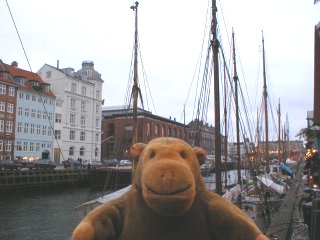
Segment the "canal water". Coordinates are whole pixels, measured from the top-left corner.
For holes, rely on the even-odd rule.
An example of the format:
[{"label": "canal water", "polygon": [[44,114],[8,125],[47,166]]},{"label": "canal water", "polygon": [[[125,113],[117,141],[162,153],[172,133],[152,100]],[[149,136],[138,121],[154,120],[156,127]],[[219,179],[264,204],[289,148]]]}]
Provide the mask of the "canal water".
[{"label": "canal water", "polygon": [[[82,212],[75,211],[75,207],[83,203],[101,196],[104,193],[100,190],[93,190],[88,187],[77,188],[75,187],[49,187],[45,189],[38,189],[34,190],[26,189],[9,193],[0,192],[0,240],[38,240],[42,239],[51,240],[69,240],[72,232],[75,227],[84,216]],[[236,170],[228,171],[228,184],[236,183]],[[209,179],[214,179],[214,174],[209,175],[211,176],[206,177],[206,181],[212,181]]]}]

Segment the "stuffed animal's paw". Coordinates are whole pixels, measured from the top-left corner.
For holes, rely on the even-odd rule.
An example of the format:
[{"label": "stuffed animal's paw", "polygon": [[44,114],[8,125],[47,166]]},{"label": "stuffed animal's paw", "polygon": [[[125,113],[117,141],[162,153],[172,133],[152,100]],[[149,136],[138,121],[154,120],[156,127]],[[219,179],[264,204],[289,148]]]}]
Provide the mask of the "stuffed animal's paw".
[{"label": "stuffed animal's paw", "polygon": [[76,228],[73,233],[72,236],[72,240],[93,240],[95,237],[95,231],[91,223],[87,222],[81,222]]}]

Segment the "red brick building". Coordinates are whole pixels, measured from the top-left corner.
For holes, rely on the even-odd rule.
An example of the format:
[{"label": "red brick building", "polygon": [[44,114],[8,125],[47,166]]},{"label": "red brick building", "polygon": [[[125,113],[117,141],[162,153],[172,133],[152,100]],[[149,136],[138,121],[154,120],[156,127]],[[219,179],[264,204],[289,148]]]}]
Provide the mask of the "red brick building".
[{"label": "red brick building", "polygon": [[[132,144],[133,135],[132,114],[132,109],[118,108],[104,108],[102,111],[102,126],[101,149],[101,159],[108,159],[112,158],[123,159],[128,158],[129,154],[129,150]],[[188,142],[188,126],[178,122],[174,119],[169,119],[155,115],[148,111],[142,109],[138,109],[137,128],[137,141],[140,142],[146,143],[155,138],[160,137],[176,137]]]},{"label": "red brick building", "polygon": [[14,144],[15,136],[15,128],[16,112],[17,96],[17,92],[18,86],[4,63],[0,60],[0,160],[5,159],[13,159]]}]

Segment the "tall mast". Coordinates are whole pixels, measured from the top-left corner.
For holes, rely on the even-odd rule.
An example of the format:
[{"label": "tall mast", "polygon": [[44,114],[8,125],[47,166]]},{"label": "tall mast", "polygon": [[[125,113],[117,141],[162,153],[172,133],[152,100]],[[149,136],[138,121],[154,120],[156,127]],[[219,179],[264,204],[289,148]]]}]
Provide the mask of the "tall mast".
[{"label": "tall mast", "polygon": [[282,160],[281,147],[281,124],[280,126],[281,118],[280,102],[280,98],[279,100],[277,112],[278,116],[278,158],[280,162]]},{"label": "tall mast", "polygon": [[237,170],[238,180],[238,184],[241,185],[241,180],[240,161],[241,161],[240,156],[240,138],[239,119],[239,113],[238,94],[238,80],[236,63],[235,46],[234,36],[234,32],[232,31],[233,50],[233,56],[234,74],[234,78],[233,76],[235,87],[235,99],[236,117],[236,126],[237,150]]},{"label": "tall mast", "polygon": [[220,122],[220,104],[219,97],[220,99],[219,88],[219,66],[218,62],[219,46],[219,42],[217,38],[217,18],[216,14],[217,10],[216,4],[216,0],[212,0],[212,29],[211,27],[212,34],[212,38],[211,43],[213,54],[214,76],[214,101],[215,123],[215,168],[216,172],[215,176],[216,184],[216,192],[220,195],[222,195],[221,170],[221,145]]},{"label": "tall mast", "polygon": [[225,188],[227,188],[227,168],[228,150],[228,136],[227,111],[227,91],[226,70],[226,66],[224,63],[224,126],[225,124],[224,128],[225,132],[224,149],[225,164],[224,171],[225,172],[224,176]]},{"label": "tall mast", "polygon": [[264,103],[265,121],[265,152],[266,170],[268,174],[270,172],[269,163],[269,149],[268,130],[268,114],[267,95],[268,95],[267,92],[266,75],[265,64],[265,56],[264,41],[263,32],[262,35],[262,39],[263,57],[263,91]]},{"label": "tall mast", "polygon": [[134,83],[132,91],[133,99],[133,143],[137,143],[137,115],[138,97],[139,93],[138,78],[138,7],[139,3],[136,1],[134,6],[129,7],[135,12],[135,25],[134,54],[134,79]]}]

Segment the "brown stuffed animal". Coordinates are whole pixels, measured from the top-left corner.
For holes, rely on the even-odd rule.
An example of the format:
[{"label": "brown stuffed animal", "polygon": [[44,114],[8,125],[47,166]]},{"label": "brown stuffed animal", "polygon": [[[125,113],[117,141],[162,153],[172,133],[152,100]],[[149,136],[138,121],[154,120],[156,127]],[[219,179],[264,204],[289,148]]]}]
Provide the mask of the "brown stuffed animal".
[{"label": "brown stuffed animal", "polygon": [[90,212],[80,223],[73,232],[72,239],[77,240],[196,240],[263,240],[267,239],[250,218],[237,207],[220,196],[207,190],[200,172],[199,163],[203,162],[206,156],[204,150],[200,148],[193,148],[184,141],[174,138],[157,138],[147,144],[139,143],[133,145],[130,151],[132,156],[140,158],[138,163],[130,191],[119,198],[98,207]]}]

